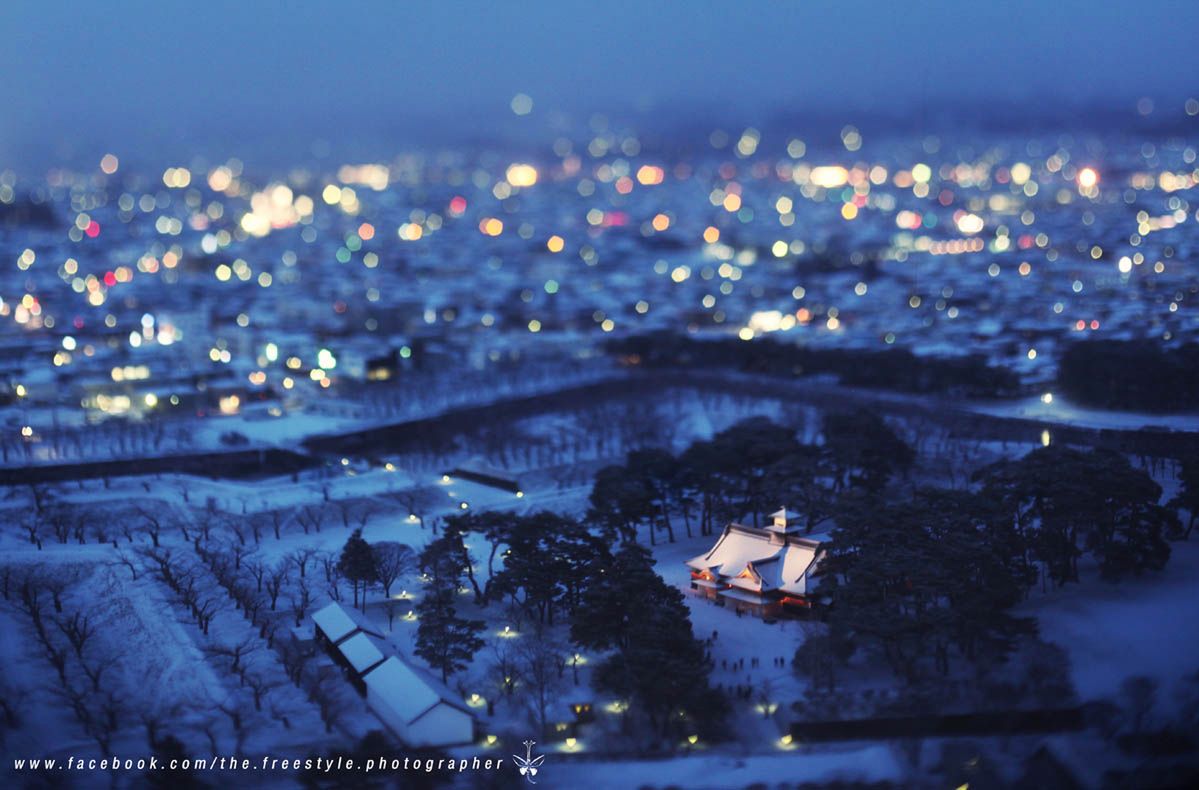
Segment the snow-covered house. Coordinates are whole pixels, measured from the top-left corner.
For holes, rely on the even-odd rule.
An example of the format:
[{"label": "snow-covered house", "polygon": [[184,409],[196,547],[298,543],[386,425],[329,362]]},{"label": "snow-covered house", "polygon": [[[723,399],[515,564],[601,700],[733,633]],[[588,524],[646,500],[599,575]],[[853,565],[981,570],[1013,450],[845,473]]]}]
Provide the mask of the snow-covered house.
[{"label": "snow-covered house", "polygon": [[356,610],[345,606],[338,602],[332,602],[311,615],[315,626],[315,639],[328,649],[336,646],[356,633],[361,632],[382,640],[383,636],[381,630]]},{"label": "snow-covered house", "polygon": [[355,674],[363,675],[383,662],[386,657],[383,651],[383,646],[373,637],[363,632],[359,631],[338,645],[338,651]]},{"label": "snow-covered house", "polygon": [[396,656],[391,656],[365,675],[368,705],[390,730],[407,745],[413,747],[440,747],[472,743],[474,739],[474,719],[468,708],[438,682],[415,669]]},{"label": "snow-covered house", "polygon": [[362,676],[385,661],[388,649],[380,630],[357,611],[346,607],[337,602],[333,602],[313,614],[315,640],[342,670],[347,678],[360,694],[367,694]]},{"label": "snow-covered house", "polygon": [[822,539],[800,535],[801,528],[791,514],[784,509],[770,515],[771,523],[762,528],[733,523],[727,525],[710,551],[685,562],[691,569],[691,589],[717,602],[758,616],[771,617],[789,612],[796,613],[806,611],[811,605],[813,590],[812,576],[822,556]]},{"label": "snow-covered house", "polygon": [[359,630],[336,646],[335,660],[341,665],[352,685],[365,697],[366,691],[364,676],[373,669],[383,663],[387,656],[387,645],[375,637]]}]

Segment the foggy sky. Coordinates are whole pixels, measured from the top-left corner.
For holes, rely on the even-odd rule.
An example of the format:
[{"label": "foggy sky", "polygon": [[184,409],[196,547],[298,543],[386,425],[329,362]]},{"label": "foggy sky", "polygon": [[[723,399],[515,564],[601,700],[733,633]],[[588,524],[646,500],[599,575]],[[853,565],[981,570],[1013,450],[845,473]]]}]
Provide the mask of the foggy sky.
[{"label": "foggy sky", "polygon": [[1166,109],[1199,92],[1199,50],[1190,39],[1199,25],[1199,2],[1056,0],[1052,2],[784,2],[758,3],[570,2],[410,3],[376,0],[319,3],[254,0],[190,3],[126,0],[118,3],[7,3],[0,7],[0,169],[25,159],[91,156],[110,150],[137,156],[178,155],[206,145],[289,145],[319,137],[335,142],[383,136],[398,142],[474,139],[512,128],[511,97],[521,91],[535,100],[529,129],[549,128],[555,110],[583,120],[593,112],[712,116],[752,120],[781,115],[879,112],[899,115],[964,106],[1045,108],[1059,105],[1131,108],[1139,96],[1155,96]]}]

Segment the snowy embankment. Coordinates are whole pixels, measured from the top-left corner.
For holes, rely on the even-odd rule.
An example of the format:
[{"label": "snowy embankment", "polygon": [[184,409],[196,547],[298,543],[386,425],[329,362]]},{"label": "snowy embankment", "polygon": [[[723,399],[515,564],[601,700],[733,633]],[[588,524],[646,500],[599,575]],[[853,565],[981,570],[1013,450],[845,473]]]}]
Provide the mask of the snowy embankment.
[{"label": "snowy embankment", "polygon": [[970,411],[993,416],[1036,420],[1049,423],[1075,426],[1087,428],[1120,430],[1159,429],[1187,432],[1199,432],[1199,414],[1158,414],[1097,409],[1075,405],[1060,396],[1054,396],[1047,402],[1040,397],[1012,401],[990,402],[972,402],[964,407]]},{"label": "snowy embankment", "polygon": [[886,746],[871,746],[843,751],[804,754],[798,750],[785,753],[740,757],[721,754],[694,754],[662,761],[555,762],[553,753],[548,756],[538,777],[538,784],[550,788],[586,788],[597,790],[637,787],[684,787],[693,789],[746,787],[756,784],[772,787],[783,781],[790,785],[806,783],[827,784],[837,781],[864,782],[900,781],[905,773],[893,750]]}]

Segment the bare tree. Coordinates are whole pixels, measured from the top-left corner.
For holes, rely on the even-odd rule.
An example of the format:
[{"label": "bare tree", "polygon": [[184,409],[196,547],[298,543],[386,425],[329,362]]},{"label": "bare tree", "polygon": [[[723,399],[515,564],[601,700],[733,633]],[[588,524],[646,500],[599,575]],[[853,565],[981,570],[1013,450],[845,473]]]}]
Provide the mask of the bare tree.
[{"label": "bare tree", "polygon": [[290,598],[292,611],[295,621],[295,627],[300,627],[311,603],[311,592],[307,581],[302,576],[298,581],[295,591]]},{"label": "bare tree", "polygon": [[303,686],[309,697],[317,706],[328,733],[332,733],[334,728],[346,713],[347,707],[342,691],[343,683],[333,668],[328,666],[310,665]]},{"label": "bare tree", "polygon": [[274,509],[267,512],[267,516],[275,538],[277,540],[281,539],[281,532],[287,521],[287,514],[282,509]]},{"label": "bare tree", "polygon": [[219,704],[215,707],[228,718],[234,733],[235,743],[235,753],[238,758],[242,756],[245,742],[248,735],[248,725],[251,714],[245,700],[239,695],[232,695],[224,702]]},{"label": "bare tree", "polygon": [[273,689],[281,685],[278,681],[256,672],[248,672],[245,677],[245,683],[251,692],[256,712],[261,712],[263,699]]},{"label": "bare tree", "polygon": [[161,510],[156,510],[142,506],[138,506],[135,511],[142,523],[142,530],[149,536],[154,547],[160,547],[160,537],[164,523]]},{"label": "bare tree", "polygon": [[543,735],[547,730],[549,709],[563,684],[562,665],[563,649],[547,637],[530,636],[517,649],[517,664],[519,676],[524,687],[527,701],[534,723]]},{"label": "bare tree", "polygon": [[118,656],[112,653],[99,653],[94,652],[85,660],[79,661],[83,672],[90,682],[93,691],[100,692],[103,678],[107,671],[118,663]]},{"label": "bare tree", "polygon": [[235,675],[244,683],[247,669],[246,663],[248,657],[261,648],[254,639],[248,637],[240,641],[232,644],[217,643],[204,646],[204,651],[207,655],[228,661],[228,670]]},{"label": "bare tree", "polygon": [[285,640],[279,644],[278,652],[279,658],[289,679],[294,683],[300,684],[305,676],[305,670],[311,657],[310,653],[294,640]]},{"label": "bare tree", "polygon": [[40,516],[33,514],[28,514],[23,518],[22,525],[27,532],[30,543],[37,546],[38,550],[43,549],[43,532],[45,525],[41,520]]},{"label": "bare tree", "polygon": [[263,587],[267,572],[267,565],[261,560],[256,558],[252,558],[245,561],[245,566],[250,575],[256,581],[256,588],[259,593],[263,592]]},{"label": "bare tree", "polygon": [[170,724],[178,720],[185,707],[184,702],[177,700],[164,701],[162,697],[146,695],[141,701],[141,706],[137,715],[145,730],[148,748],[152,751],[156,749],[160,743],[163,730]]},{"label": "bare tree", "polygon": [[336,500],[330,503],[332,507],[338,514],[342,522],[344,528],[348,529],[350,527],[355,505],[354,500]]},{"label": "bare tree", "polygon": [[489,671],[489,681],[491,685],[499,693],[510,699],[515,691],[519,674],[519,669],[517,659],[512,649],[507,645],[494,645],[492,651],[493,659]]},{"label": "bare tree", "polygon": [[251,531],[251,526],[248,521],[235,518],[231,518],[226,521],[226,525],[229,531],[236,537],[238,545],[245,548],[247,544],[247,538]]},{"label": "bare tree", "polygon": [[85,649],[97,630],[89,615],[80,612],[76,612],[71,615],[58,618],[55,623],[58,628],[64,635],[73,649],[77,657],[82,660]]},{"label": "bare tree", "polygon": [[426,528],[425,515],[443,500],[439,497],[434,497],[433,492],[425,488],[412,488],[400,491],[389,492],[386,496],[400,505],[409,515],[418,521],[421,529]]},{"label": "bare tree", "polygon": [[45,517],[57,541],[61,544],[67,544],[78,516],[72,509],[64,505],[56,505],[46,510]]},{"label": "bare tree", "polygon": [[396,542],[380,542],[372,545],[377,579],[386,597],[390,597],[392,587],[396,581],[406,574],[413,572],[417,565],[417,556],[410,546]]},{"label": "bare tree", "polygon": [[288,561],[292,562],[299,570],[300,578],[304,579],[306,575],[306,569],[308,565],[318,553],[315,548],[307,547],[301,547],[292,551],[287,557]]},{"label": "bare tree", "polygon": [[[105,516],[101,515],[90,522],[90,531],[96,543],[101,544],[109,542],[112,533],[110,524]],[[111,538],[114,548],[119,548],[116,537]]]},{"label": "bare tree", "polygon": [[311,529],[319,533],[322,525],[327,515],[327,505],[323,504],[311,504],[296,510],[295,519],[301,526],[305,534],[309,534]]},{"label": "bare tree", "polygon": [[365,529],[370,519],[381,512],[381,508],[374,502],[368,499],[360,501],[354,511],[356,524],[360,528]]},{"label": "bare tree", "polygon": [[279,597],[288,578],[289,570],[289,565],[286,560],[281,560],[269,572],[266,577],[265,584],[272,611],[276,611]]},{"label": "bare tree", "polygon": [[68,566],[48,570],[41,575],[40,582],[42,586],[51,596],[52,602],[56,613],[62,614],[64,610],[64,595],[68,589],[74,585],[80,577],[80,572],[77,566]]}]

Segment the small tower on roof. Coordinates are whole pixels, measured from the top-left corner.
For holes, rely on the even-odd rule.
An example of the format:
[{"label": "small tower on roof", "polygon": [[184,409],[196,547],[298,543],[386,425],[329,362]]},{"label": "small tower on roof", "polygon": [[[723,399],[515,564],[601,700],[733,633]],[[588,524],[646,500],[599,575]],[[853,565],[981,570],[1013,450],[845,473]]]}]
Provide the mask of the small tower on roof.
[{"label": "small tower on roof", "polygon": [[794,514],[788,512],[784,507],[770,515],[771,522],[765,529],[772,535],[772,542],[783,543],[785,535],[798,533],[800,529],[798,517]]}]

